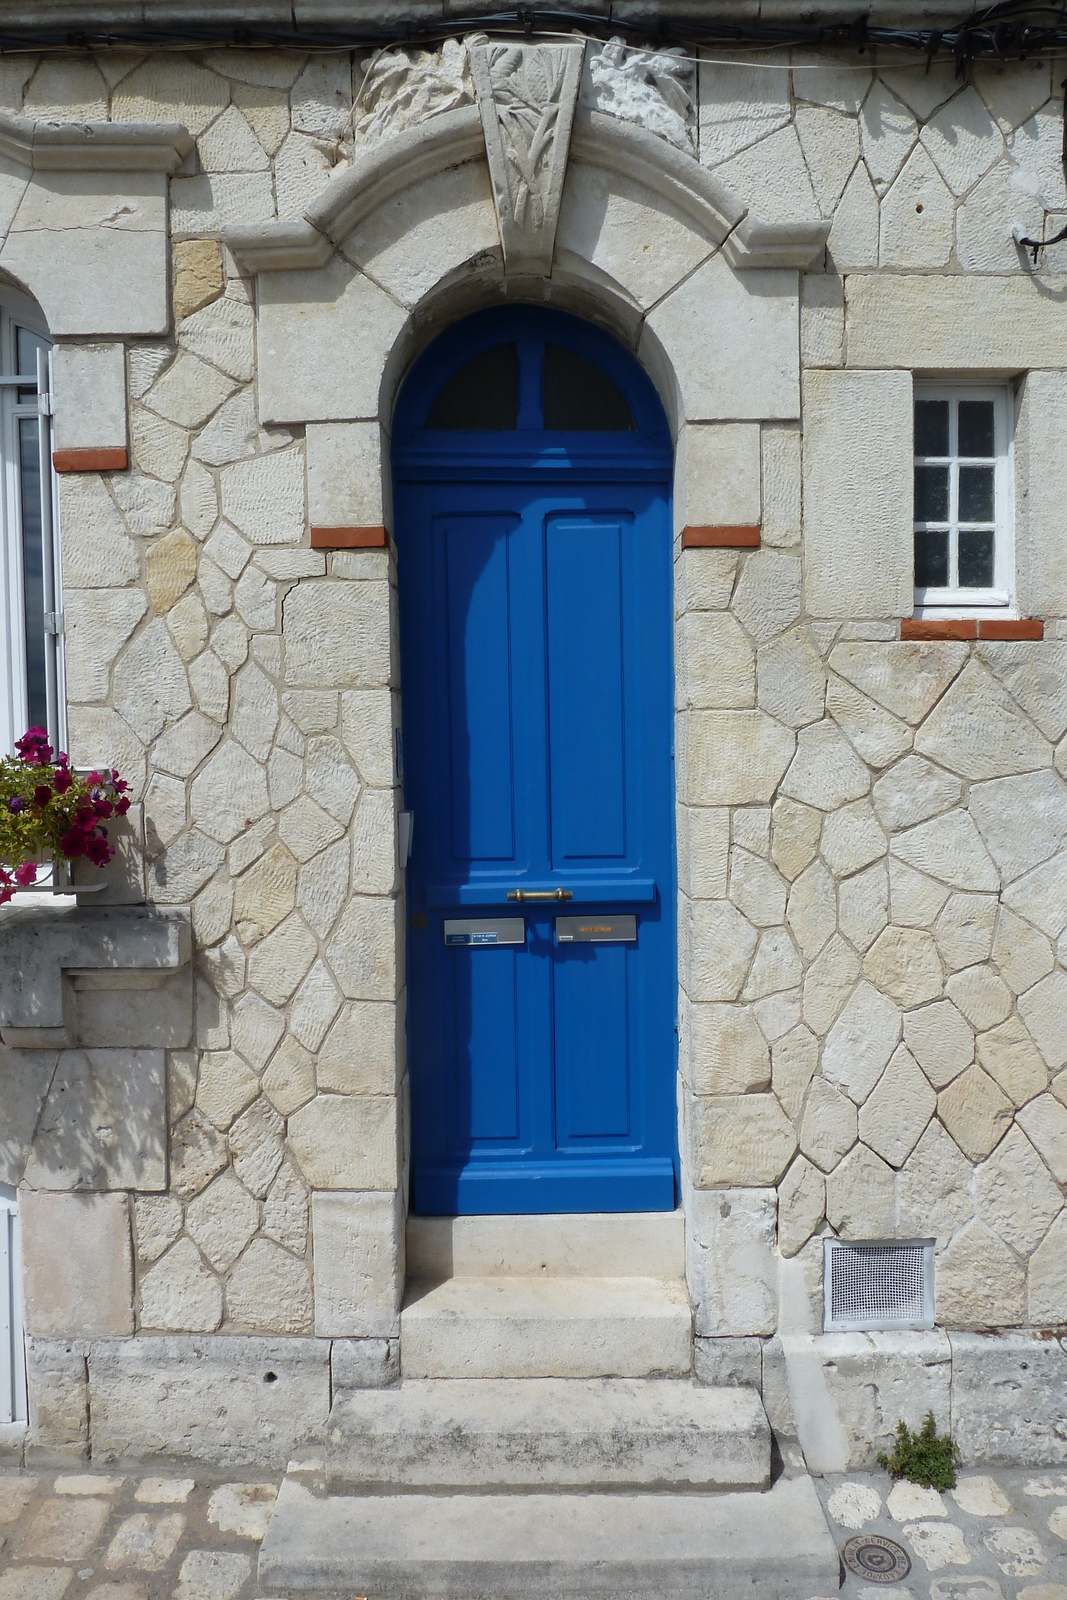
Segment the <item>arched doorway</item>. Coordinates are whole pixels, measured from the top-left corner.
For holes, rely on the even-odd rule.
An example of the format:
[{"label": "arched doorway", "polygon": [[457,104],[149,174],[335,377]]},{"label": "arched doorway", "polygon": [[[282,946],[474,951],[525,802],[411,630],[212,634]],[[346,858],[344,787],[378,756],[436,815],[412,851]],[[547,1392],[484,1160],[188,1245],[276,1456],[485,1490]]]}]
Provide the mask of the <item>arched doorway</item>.
[{"label": "arched doorway", "polygon": [[676,946],[673,743],[671,441],[656,393],[632,357],[610,336],[568,315],[536,308],[500,308],[477,315],[445,332],[417,361],[400,392],[392,433],[401,638],[405,804],[415,815],[408,883],[408,1041],[412,1099],[413,1207],[424,1214],[668,1210],[676,1204]]}]

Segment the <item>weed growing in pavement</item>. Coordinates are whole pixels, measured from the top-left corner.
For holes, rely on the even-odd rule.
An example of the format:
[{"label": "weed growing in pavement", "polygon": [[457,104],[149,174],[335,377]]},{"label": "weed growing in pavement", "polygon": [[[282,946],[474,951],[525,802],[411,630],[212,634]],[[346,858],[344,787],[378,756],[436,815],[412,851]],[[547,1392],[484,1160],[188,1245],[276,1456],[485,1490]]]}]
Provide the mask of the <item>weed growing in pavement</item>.
[{"label": "weed growing in pavement", "polygon": [[934,1416],[930,1410],[920,1431],[913,1433],[903,1420],[897,1423],[895,1446],[890,1454],[880,1453],[877,1458],[879,1464],[895,1479],[903,1479],[941,1491],[953,1488],[956,1483],[957,1446],[949,1435],[938,1437]]}]

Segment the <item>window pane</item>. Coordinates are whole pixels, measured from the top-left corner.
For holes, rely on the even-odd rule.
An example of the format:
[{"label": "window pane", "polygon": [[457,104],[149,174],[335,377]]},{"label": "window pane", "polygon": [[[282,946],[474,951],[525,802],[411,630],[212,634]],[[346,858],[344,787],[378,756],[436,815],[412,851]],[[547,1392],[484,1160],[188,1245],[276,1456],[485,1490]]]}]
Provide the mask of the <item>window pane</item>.
[{"label": "window pane", "polygon": [[17,371],[19,375],[29,375],[33,380],[33,387],[18,389],[19,403],[34,399],[36,392],[36,353],[38,349],[48,351],[48,342],[28,329],[16,327],[16,341]]},{"label": "window pane", "polygon": [[995,449],[994,406],[992,401],[960,401],[958,411],[958,454],[962,457],[994,457]]},{"label": "window pane", "polygon": [[546,430],[581,431],[630,431],[636,426],[627,401],[615,384],[596,364],[564,347],[548,343],[545,348],[544,383],[544,426]]},{"label": "window pane", "polygon": [[43,545],[37,420],[28,418],[19,420],[20,490],[22,517],[22,541],[28,713],[28,725],[47,727],[48,719],[45,661]]},{"label": "window pane", "polygon": [[915,402],[914,415],[914,451],[917,456],[946,456],[949,451],[949,403],[944,400],[923,400]]},{"label": "window pane", "polygon": [[964,522],[992,521],[994,514],[994,467],[961,466],[959,470],[959,521]]},{"label": "window pane", "polygon": [[457,431],[502,431],[516,429],[518,412],[518,371],[517,348],[513,342],[485,352],[473,358],[447,381],[437,395],[429,412],[426,423],[427,429]]},{"label": "window pane", "polygon": [[28,375],[36,378],[36,354],[38,350],[47,351],[49,347],[47,341],[29,329],[18,327],[16,331],[18,366],[17,370],[19,375]]},{"label": "window pane", "polygon": [[918,466],[914,467],[914,521],[946,521],[949,513],[949,468],[945,466]]},{"label": "window pane", "polygon": [[991,588],[994,581],[994,533],[992,529],[970,531],[961,531],[959,535],[959,584],[961,588]]},{"label": "window pane", "polygon": [[916,587],[946,587],[949,581],[948,532],[916,532],[914,537],[915,561],[915,575],[914,580]]}]

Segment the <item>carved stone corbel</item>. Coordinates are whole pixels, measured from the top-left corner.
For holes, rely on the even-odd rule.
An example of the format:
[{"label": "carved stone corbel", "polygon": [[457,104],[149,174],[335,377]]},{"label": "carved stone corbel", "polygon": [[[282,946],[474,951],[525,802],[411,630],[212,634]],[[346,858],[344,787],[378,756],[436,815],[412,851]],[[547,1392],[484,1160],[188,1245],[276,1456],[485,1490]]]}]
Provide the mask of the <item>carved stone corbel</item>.
[{"label": "carved stone corbel", "polygon": [[491,183],[507,275],[549,276],[585,46],[582,41],[545,45],[499,43],[477,36],[468,40],[468,50],[484,135]]}]

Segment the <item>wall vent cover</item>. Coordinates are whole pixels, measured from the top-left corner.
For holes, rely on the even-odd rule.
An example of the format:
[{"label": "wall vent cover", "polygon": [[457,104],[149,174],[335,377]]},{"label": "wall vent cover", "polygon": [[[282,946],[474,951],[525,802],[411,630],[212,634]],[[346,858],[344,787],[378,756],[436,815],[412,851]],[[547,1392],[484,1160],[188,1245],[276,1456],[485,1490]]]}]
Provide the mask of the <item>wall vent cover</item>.
[{"label": "wall vent cover", "polygon": [[933,1240],[844,1242],[828,1239],[824,1241],[824,1327],[825,1331],[931,1328],[934,1322]]}]

